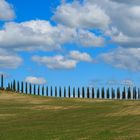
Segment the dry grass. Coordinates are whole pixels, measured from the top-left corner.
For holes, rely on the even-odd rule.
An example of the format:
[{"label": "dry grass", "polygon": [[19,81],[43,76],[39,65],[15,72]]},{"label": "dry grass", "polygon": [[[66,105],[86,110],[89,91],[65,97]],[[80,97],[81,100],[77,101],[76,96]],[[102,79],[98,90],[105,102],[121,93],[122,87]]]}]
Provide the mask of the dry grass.
[{"label": "dry grass", "polygon": [[140,101],[107,100],[87,99],[75,99],[53,98],[37,96],[26,95],[8,92],[0,92],[0,139],[3,140],[44,140],[80,140],[140,140]]}]

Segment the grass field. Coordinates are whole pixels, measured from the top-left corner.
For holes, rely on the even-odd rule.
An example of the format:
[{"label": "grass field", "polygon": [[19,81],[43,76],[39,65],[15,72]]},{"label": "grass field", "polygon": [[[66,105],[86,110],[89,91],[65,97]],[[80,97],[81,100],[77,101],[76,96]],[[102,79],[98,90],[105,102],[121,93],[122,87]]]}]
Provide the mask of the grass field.
[{"label": "grass field", "polygon": [[71,99],[40,97],[38,96],[24,95],[13,93],[8,93],[0,91],[0,140],[140,140],[140,101],[129,101],[107,100],[85,99]]}]

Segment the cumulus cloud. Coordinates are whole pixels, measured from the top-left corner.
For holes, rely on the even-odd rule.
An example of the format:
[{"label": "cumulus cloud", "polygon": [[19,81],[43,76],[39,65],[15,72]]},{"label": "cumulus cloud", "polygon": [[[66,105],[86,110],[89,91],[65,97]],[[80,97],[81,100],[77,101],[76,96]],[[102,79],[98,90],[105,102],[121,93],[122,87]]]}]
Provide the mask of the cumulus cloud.
[{"label": "cumulus cloud", "polygon": [[32,60],[40,64],[44,65],[49,68],[52,69],[71,69],[76,67],[77,61],[72,59],[65,58],[65,57],[61,55],[57,55],[52,57],[50,56],[46,56],[42,57],[38,56],[34,56],[33,55]]},{"label": "cumulus cloud", "polygon": [[45,66],[49,68],[50,69],[72,69],[76,67],[79,62],[93,62],[93,59],[92,58],[88,53],[76,51],[77,50],[72,50],[74,51],[70,51],[68,55],[63,56],[63,55],[47,56],[34,56],[32,57],[32,61],[37,62],[37,63]]},{"label": "cumulus cloud", "polygon": [[21,58],[17,55],[13,53],[8,53],[7,51],[0,49],[0,68],[9,68],[14,69],[21,65],[22,63],[22,58]]},{"label": "cumulus cloud", "polygon": [[130,1],[126,0],[110,0],[118,3],[129,4],[133,5],[131,4],[136,5],[140,5],[140,1],[138,0],[134,0]]},{"label": "cumulus cloud", "polygon": [[25,81],[32,84],[46,84],[46,79],[45,79],[41,77],[39,77],[29,76],[25,78]]},{"label": "cumulus cloud", "polygon": [[125,69],[127,70],[138,71],[140,70],[140,48],[126,48],[128,49],[120,47],[118,48],[113,50],[113,51],[101,54],[100,54],[99,58],[100,56],[101,60],[102,60],[108,64],[110,64],[114,66],[115,67]]},{"label": "cumulus cloud", "polygon": [[138,1],[135,1],[135,0],[131,2],[122,1],[122,2],[115,0],[85,0],[91,4],[95,4],[95,3],[101,7],[101,9],[103,9],[110,18],[111,21],[110,24],[111,27],[115,27],[124,34],[131,36],[133,36],[140,35],[140,31],[138,30],[136,30],[140,27],[139,23],[140,21],[140,17],[139,13],[140,9],[140,5],[137,5]]},{"label": "cumulus cloud", "polygon": [[[138,54],[140,46],[139,47],[140,41],[140,4],[139,0],[128,1],[126,0],[123,1],[119,0],[84,0],[81,2],[75,0],[71,2],[67,2],[67,0],[64,0],[56,9],[52,18],[56,23],[56,25],[51,24],[51,22],[44,20],[34,20],[18,23],[14,22],[10,22],[6,23],[0,31],[0,47],[1,49],[17,51],[30,51],[37,50],[48,51],[59,50],[63,46],[70,43],[85,47],[98,47],[103,46],[106,42],[104,36],[110,36],[112,42],[116,43],[120,47],[110,52],[99,55],[105,62],[117,67],[125,69],[135,70],[139,71],[139,67],[134,67],[139,64],[139,59]],[[47,56],[43,57],[35,56],[32,59],[37,62],[47,66],[49,68],[58,68],[56,69],[65,68],[69,69],[75,67],[79,61],[84,61],[79,52],[71,52],[69,57],[59,55],[51,57]],[[0,0],[0,15],[0,19],[3,19],[4,16],[6,20],[14,17],[14,13],[11,5],[4,0]],[[93,33],[93,29],[97,29],[101,30],[102,34],[97,36],[97,34]],[[21,63],[21,58],[14,53],[14,57],[19,60],[17,62]],[[12,15],[2,11],[1,9],[6,9],[7,12],[11,10]],[[1,67],[3,61],[4,63],[3,57],[1,57]],[[129,54],[133,57],[129,58],[127,54]],[[13,58],[11,54],[7,54],[10,55],[8,56]],[[85,61],[88,62],[89,58]],[[77,53],[77,56],[74,55]]]},{"label": "cumulus cloud", "polygon": [[0,0],[0,20],[9,20],[14,18],[15,16],[15,15],[12,5],[10,4],[5,0]]},{"label": "cumulus cloud", "polygon": [[79,61],[92,62],[93,61],[91,56],[87,53],[83,52],[85,53],[82,53],[78,51],[74,50],[75,51],[70,51],[70,57],[75,60]]},{"label": "cumulus cloud", "polygon": [[0,48],[11,49],[15,51],[23,50],[27,51],[34,50],[40,50],[44,51],[53,50],[58,50],[60,49],[62,45],[70,43],[78,44],[85,47],[95,46],[99,46],[104,44],[104,39],[101,37],[97,37],[96,35],[89,31],[79,30],[61,25],[59,25],[53,26],[49,21],[41,20],[31,20],[31,21],[19,23],[12,22],[6,23],[4,27],[0,32]]},{"label": "cumulus cloud", "polygon": [[53,17],[51,18],[54,20],[57,22],[58,22],[67,26],[79,28],[93,29],[98,28],[103,28],[101,29],[107,28],[110,22],[110,18],[109,17],[105,12],[104,10],[100,8],[101,7],[95,4],[97,3],[95,3],[91,5],[89,2],[83,4],[79,3],[81,2],[75,1],[71,3],[67,3],[65,2],[58,6]]}]

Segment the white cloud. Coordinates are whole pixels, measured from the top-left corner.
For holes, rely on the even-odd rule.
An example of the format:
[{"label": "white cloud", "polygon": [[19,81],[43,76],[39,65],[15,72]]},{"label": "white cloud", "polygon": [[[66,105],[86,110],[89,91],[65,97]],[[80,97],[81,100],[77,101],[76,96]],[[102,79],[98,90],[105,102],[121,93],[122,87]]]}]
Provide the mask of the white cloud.
[{"label": "white cloud", "polygon": [[39,77],[29,76],[25,78],[25,81],[32,84],[46,84],[46,79],[45,79],[41,77]]},{"label": "white cloud", "polygon": [[34,56],[33,55],[32,60],[40,64],[44,65],[49,68],[52,69],[72,69],[76,67],[77,61],[72,59],[65,58],[65,57],[61,55],[57,55],[52,57],[50,56],[46,56],[42,57],[38,56]]},{"label": "white cloud", "polygon": [[81,46],[88,47],[100,47],[104,46],[105,42],[105,39],[101,37],[98,36],[98,37],[93,33],[87,30],[84,30],[80,29],[79,31],[78,29],[78,34],[76,40],[77,38],[77,44],[80,44]]},{"label": "white cloud", "polygon": [[63,3],[59,6],[58,6],[52,19],[58,22],[67,26],[79,28],[93,29],[98,28],[103,28],[101,29],[107,28],[109,23],[110,23],[110,19],[109,18],[106,14],[104,10],[100,8],[101,7],[95,4],[97,3],[92,4],[88,3],[89,2],[82,4],[80,2],[76,1],[75,1],[71,3],[67,3],[65,2]]},{"label": "white cloud", "polygon": [[4,27],[0,32],[0,48],[9,49],[11,49],[15,51],[19,51],[26,50],[24,51],[37,50],[47,51],[50,50],[58,50],[60,49],[62,45],[70,43],[78,44],[85,47],[90,47],[99,46],[104,44],[104,40],[102,37],[98,37],[94,34],[88,31],[81,30],[77,30],[73,28],[67,27],[62,25],[52,26],[50,22],[49,21],[41,20],[33,20],[31,21],[19,23],[12,22],[6,23]]},{"label": "white cloud", "polygon": [[49,68],[50,69],[72,69],[76,67],[78,63],[83,61],[84,62],[93,62],[93,59],[92,58],[88,53],[76,51],[77,50],[72,50],[74,51],[70,51],[68,55],[63,56],[63,55],[47,56],[34,56],[32,57],[32,61],[37,62],[37,63],[45,66]]},{"label": "white cloud", "polygon": [[91,56],[87,53],[83,52],[85,53],[82,53],[78,51],[70,51],[70,58],[74,59],[75,60],[79,61],[92,62],[93,61]]},{"label": "white cloud", "polygon": [[20,57],[13,53],[9,53],[4,50],[0,49],[0,68],[9,68],[14,69],[21,65],[22,61],[22,59]]},{"label": "white cloud", "polygon": [[12,5],[10,4],[5,0],[0,0],[0,20],[9,20],[14,18],[15,16],[15,15]]},{"label": "white cloud", "polygon": [[104,53],[99,56],[101,59],[102,60],[108,64],[110,64],[114,66],[115,67],[124,69],[129,70],[136,71],[140,71],[140,48],[124,48],[118,47],[120,48],[114,49],[114,50],[110,52]]},{"label": "white cloud", "polygon": [[133,81],[134,80],[129,79],[125,79],[120,82],[120,83],[125,86],[131,86],[135,85]]},{"label": "white cloud", "polygon": [[126,0],[110,0],[118,3],[128,4],[135,5],[140,5],[140,1],[138,0],[134,0],[130,1]]}]

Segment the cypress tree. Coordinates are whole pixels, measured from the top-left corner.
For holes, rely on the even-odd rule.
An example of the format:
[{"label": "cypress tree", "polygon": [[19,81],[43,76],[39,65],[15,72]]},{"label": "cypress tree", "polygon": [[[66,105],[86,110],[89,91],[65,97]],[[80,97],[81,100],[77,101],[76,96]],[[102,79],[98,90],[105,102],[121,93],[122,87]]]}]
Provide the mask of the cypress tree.
[{"label": "cypress tree", "polygon": [[106,92],[107,96],[107,98],[108,100],[110,96],[109,92],[109,88],[108,87]]},{"label": "cypress tree", "polygon": [[75,87],[73,87],[73,98],[75,98]]},{"label": "cypress tree", "polygon": [[122,93],[122,98],[125,99],[126,97],[126,91],[125,86]]},{"label": "cypress tree", "polygon": [[115,97],[115,92],[113,88],[112,88],[111,92],[112,90],[112,99],[116,98]]},{"label": "cypress tree", "polygon": [[92,98],[95,98],[94,89],[92,86]]},{"label": "cypress tree", "polygon": [[1,76],[1,88],[3,91],[4,87],[4,82],[3,73]]},{"label": "cypress tree", "polygon": [[87,98],[90,98],[90,94],[89,87],[87,87]]},{"label": "cypress tree", "polygon": [[134,87],[133,90],[133,99],[136,99],[136,93],[137,95],[136,87]]},{"label": "cypress tree", "polygon": [[101,97],[100,96],[100,91],[98,87],[97,92],[97,98]]},{"label": "cypress tree", "polygon": [[57,87],[55,87],[55,97],[57,97]]},{"label": "cypress tree", "polygon": [[48,96],[48,85],[46,88],[46,96]]},{"label": "cypress tree", "polygon": [[71,95],[70,91],[71,93],[70,87],[69,85],[68,90],[68,97],[69,99]]},{"label": "cypress tree", "polygon": [[44,84],[42,87],[42,96],[44,96]]},{"label": "cypress tree", "polygon": [[18,80],[17,87],[17,92],[20,92],[20,84]]},{"label": "cypress tree", "polygon": [[138,88],[138,99],[140,99],[140,88]]},{"label": "cypress tree", "polygon": [[80,98],[80,88],[78,86],[78,98]]},{"label": "cypress tree", "polygon": [[129,86],[128,91],[128,99],[131,99],[131,88]]},{"label": "cypress tree", "polygon": [[26,81],[25,86],[25,93],[28,94],[28,83]]},{"label": "cypress tree", "polygon": [[13,84],[13,91],[16,91],[16,81],[14,79]]},{"label": "cypress tree", "polygon": [[29,87],[29,94],[32,94],[32,84],[30,82]]},{"label": "cypress tree", "polygon": [[82,98],[85,98],[85,90],[83,86],[82,89]]},{"label": "cypress tree", "polygon": [[34,95],[36,95],[36,85],[34,83]]},{"label": "cypress tree", "polygon": [[50,94],[51,98],[53,95],[53,89],[51,85]]},{"label": "cypress tree", "polygon": [[24,93],[24,84],[22,80],[21,85],[21,93]]},{"label": "cypress tree", "polygon": [[120,88],[117,88],[117,99],[120,99]]},{"label": "cypress tree", "polygon": [[40,95],[40,85],[38,85],[38,95]]},{"label": "cypress tree", "polygon": [[103,89],[102,87],[102,99],[106,98],[105,97],[104,87]]},{"label": "cypress tree", "polygon": [[62,97],[62,94],[61,87],[59,87],[59,97]]},{"label": "cypress tree", "polygon": [[66,98],[66,87],[64,87],[64,98]]}]

